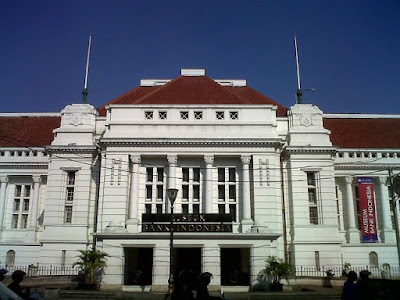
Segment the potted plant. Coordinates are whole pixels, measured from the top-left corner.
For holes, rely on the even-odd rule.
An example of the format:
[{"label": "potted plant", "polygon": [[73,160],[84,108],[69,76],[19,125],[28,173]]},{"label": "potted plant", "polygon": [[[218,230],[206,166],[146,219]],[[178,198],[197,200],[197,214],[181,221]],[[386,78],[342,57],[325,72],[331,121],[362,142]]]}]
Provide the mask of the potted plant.
[{"label": "potted plant", "polygon": [[83,280],[83,284],[79,284],[78,289],[89,289],[91,290],[96,288],[97,282],[97,278],[98,271],[100,271],[106,267],[106,262],[108,254],[95,249],[88,250],[79,250],[80,254],[78,257],[78,261],[73,264],[73,267],[77,265],[81,267],[80,275],[81,275]]},{"label": "potted plant", "polygon": [[342,275],[342,277],[347,277],[348,272],[350,271],[351,265],[349,262],[345,262],[343,266]]},{"label": "potted plant", "polygon": [[287,280],[295,274],[293,267],[291,264],[285,261],[274,256],[270,256],[266,261],[266,266],[261,272],[262,276],[270,278],[272,280],[269,287],[271,291],[283,291],[283,284],[280,283],[281,279],[285,279]]},{"label": "potted plant", "polygon": [[388,263],[383,263],[382,265],[382,269],[381,273],[382,279],[389,279],[391,278],[390,269],[390,264]]}]

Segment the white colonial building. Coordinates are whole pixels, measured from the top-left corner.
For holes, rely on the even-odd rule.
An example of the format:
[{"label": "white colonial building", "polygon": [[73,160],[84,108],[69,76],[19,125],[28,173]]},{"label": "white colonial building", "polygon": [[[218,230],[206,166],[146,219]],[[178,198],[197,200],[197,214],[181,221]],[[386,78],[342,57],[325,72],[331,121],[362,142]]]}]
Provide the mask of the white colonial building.
[{"label": "white colonial building", "polygon": [[[189,268],[196,274],[207,271],[215,275],[211,284],[217,289],[223,286],[249,286],[263,267],[268,256],[288,257],[295,266],[340,266],[347,262],[355,266],[377,267],[383,263],[398,264],[393,214],[388,183],[389,171],[396,175],[400,166],[400,115],[326,115],[313,104],[297,104],[288,109],[247,86],[246,80],[214,80],[207,77],[204,70],[186,69],[174,80],[142,80],[139,86],[97,109],[88,104],[73,104],[56,114],[0,114],[0,265],[72,265],[79,250],[95,246],[110,255],[103,279],[102,289],[131,289],[139,285],[155,291],[166,291],[169,272],[169,233],[170,203],[166,192],[168,188],[178,188],[178,195],[174,205],[174,231],[173,272]],[[367,189],[365,209],[362,188],[364,182]]]}]

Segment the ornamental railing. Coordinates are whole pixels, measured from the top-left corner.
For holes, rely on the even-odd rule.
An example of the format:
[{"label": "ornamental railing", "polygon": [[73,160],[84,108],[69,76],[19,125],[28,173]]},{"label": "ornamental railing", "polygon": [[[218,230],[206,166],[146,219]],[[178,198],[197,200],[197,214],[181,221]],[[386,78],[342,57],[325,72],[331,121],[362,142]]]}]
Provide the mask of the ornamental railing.
[{"label": "ornamental railing", "polygon": [[28,277],[51,276],[74,276],[79,274],[81,268],[77,266],[76,267],[66,266],[37,266],[33,265],[23,266],[4,266],[0,265],[0,269],[5,269],[9,272],[5,275],[11,275],[14,271],[18,270],[22,270],[26,273]]},{"label": "ornamental railing", "polygon": [[299,266],[295,267],[296,277],[319,277],[317,278],[326,277],[330,274],[333,275],[333,278],[346,278],[349,271],[356,271],[358,278],[361,271],[366,270],[371,273],[370,278],[381,279],[400,279],[400,271],[399,267],[371,267],[367,266],[363,267],[362,266],[352,267],[330,266],[312,267],[308,267]]}]

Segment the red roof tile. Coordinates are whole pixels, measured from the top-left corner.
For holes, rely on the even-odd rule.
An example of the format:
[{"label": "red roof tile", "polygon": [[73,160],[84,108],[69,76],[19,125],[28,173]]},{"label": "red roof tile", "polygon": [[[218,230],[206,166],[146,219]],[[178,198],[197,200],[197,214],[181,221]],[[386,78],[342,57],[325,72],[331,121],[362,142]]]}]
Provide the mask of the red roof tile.
[{"label": "red roof tile", "polygon": [[400,148],[400,119],[378,118],[365,119],[353,118],[349,119],[347,118],[324,118],[324,127],[331,131],[331,140],[334,146],[337,146],[343,148]]},{"label": "red roof tile", "polygon": [[105,106],[111,104],[172,104],[185,105],[196,104],[203,105],[216,104],[253,105],[270,104],[278,106],[278,116],[282,116],[286,115],[286,108],[280,105],[273,100],[257,92],[249,87],[240,87],[222,86],[206,76],[180,76],[163,85],[155,87],[138,87],[98,108],[99,115],[105,115]]},{"label": "red roof tile", "polygon": [[53,133],[52,131],[60,126],[60,117],[40,116],[37,117],[25,116],[19,117],[0,117],[0,147],[38,147],[50,145],[53,139]]}]

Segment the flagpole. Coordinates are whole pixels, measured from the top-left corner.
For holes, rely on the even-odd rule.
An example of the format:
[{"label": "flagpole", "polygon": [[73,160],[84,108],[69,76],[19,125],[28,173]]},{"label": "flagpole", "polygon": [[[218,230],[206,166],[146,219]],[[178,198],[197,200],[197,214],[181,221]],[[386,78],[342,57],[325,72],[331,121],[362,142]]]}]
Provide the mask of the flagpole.
[{"label": "flagpole", "polygon": [[88,103],[87,102],[88,89],[87,88],[88,81],[89,63],[91,47],[92,36],[91,32],[89,36],[89,41],[88,48],[86,66],[85,73],[84,88],[82,92],[83,97],[82,102],[84,104]]}]

